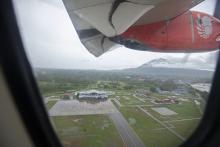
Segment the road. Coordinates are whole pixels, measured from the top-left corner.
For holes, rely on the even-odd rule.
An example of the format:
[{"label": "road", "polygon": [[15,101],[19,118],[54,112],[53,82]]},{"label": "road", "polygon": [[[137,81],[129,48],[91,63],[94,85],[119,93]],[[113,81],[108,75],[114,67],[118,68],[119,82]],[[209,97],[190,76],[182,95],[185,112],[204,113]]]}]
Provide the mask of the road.
[{"label": "road", "polygon": [[129,125],[125,118],[123,116],[120,112],[116,113],[112,113],[108,114],[108,115],[115,125],[119,133],[122,138],[124,143],[125,143],[126,147],[145,147],[145,145],[143,143],[134,131]]},{"label": "road", "polygon": [[57,98],[55,97],[57,96],[52,96],[44,98],[44,100],[45,104],[49,102],[50,101],[59,101],[61,99]]},{"label": "road", "polygon": [[45,102],[46,104],[48,102],[50,98],[54,98],[56,96],[47,96],[49,97],[44,97],[43,99]]},{"label": "road", "polygon": [[137,96],[135,95],[137,94],[134,94],[132,95],[140,101],[143,102],[144,102],[146,101],[142,99]]},{"label": "road", "polygon": [[117,107],[122,107],[121,103],[115,98],[111,100],[115,100],[113,101],[119,106]]},{"label": "road", "polygon": [[194,118],[186,119],[179,119],[175,120],[163,121],[166,122],[176,122],[187,121],[198,120],[202,119],[199,117],[198,118]]}]

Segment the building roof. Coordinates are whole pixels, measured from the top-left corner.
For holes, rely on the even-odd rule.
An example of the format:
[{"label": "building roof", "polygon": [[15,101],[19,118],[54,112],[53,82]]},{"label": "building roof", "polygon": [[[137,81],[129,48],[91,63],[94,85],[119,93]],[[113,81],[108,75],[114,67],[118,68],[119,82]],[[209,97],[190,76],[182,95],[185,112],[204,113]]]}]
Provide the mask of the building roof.
[{"label": "building roof", "polygon": [[98,94],[107,94],[107,92],[103,91],[93,90],[89,90],[87,91],[81,91],[77,93],[82,94],[93,94],[91,93],[95,94],[93,93]]}]

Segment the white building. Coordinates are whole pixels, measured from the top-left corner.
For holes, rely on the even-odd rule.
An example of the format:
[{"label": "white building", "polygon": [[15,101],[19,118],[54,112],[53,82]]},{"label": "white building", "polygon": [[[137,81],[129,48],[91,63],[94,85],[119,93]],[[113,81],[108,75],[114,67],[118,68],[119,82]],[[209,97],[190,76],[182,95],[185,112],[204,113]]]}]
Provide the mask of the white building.
[{"label": "white building", "polygon": [[82,91],[77,93],[78,98],[81,99],[107,99],[108,97],[108,96],[107,92],[103,91],[91,90],[87,91]]}]

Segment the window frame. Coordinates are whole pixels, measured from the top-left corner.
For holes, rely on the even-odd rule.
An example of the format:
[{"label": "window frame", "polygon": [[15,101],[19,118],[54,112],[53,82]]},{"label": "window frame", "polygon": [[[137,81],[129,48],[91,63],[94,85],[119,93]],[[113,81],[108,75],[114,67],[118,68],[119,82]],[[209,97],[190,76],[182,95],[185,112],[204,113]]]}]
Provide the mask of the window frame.
[{"label": "window frame", "polygon": [[[0,61],[4,75],[6,78],[7,83],[12,94],[19,113],[22,118],[24,125],[25,125],[32,140],[35,145],[40,147],[44,146],[51,147],[60,147],[62,146],[51,124],[39,90],[35,79],[33,73],[30,63],[29,63],[26,55],[17,23],[14,9],[12,0],[2,0],[0,3],[0,17],[1,21],[0,30]],[[206,108],[202,119],[197,128],[191,136],[184,142],[179,146],[183,147],[201,147],[220,146],[220,108],[219,110],[220,102],[220,92],[217,87],[220,87],[220,59],[218,59],[216,69],[213,80],[212,86]],[[220,1],[217,1],[216,10],[216,15],[220,10]]]}]

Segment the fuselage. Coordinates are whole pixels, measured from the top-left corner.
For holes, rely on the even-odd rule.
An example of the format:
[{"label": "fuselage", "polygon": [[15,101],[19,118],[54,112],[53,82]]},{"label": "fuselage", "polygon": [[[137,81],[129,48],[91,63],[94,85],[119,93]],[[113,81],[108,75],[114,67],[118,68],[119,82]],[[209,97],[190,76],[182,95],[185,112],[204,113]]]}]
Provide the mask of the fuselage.
[{"label": "fuselage", "polygon": [[[117,43],[122,44],[133,49],[142,50],[146,50],[158,52],[203,52],[217,50],[220,46],[220,21],[214,17],[204,13],[192,11],[188,11],[183,14],[176,17],[170,20],[163,21],[150,24],[140,25],[136,25],[131,27],[125,32],[119,36],[123,41],[116,41]],[[136,48],[135,45],[140,45]]]}]

